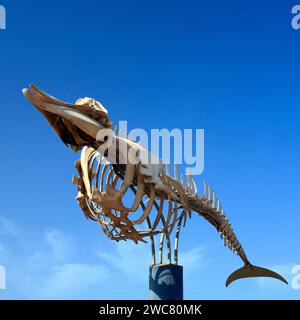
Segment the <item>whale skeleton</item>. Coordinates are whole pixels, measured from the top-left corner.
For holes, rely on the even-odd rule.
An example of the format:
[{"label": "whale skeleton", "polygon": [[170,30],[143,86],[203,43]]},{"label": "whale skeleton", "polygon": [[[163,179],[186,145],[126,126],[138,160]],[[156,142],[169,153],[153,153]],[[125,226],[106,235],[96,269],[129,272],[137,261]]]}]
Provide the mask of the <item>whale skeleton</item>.
[{"label": "whale skeleton", "polygon": [[[77,199],[78,203],[86,217],[98,222],[106,236],[113,241],[130,240],[136,242],[146,242],[145,238],[150,238],[152,253],[152,265],[157,264],[154,236],[160,235],[158,258],[158,264],[163,263],[163,249],[165,240],[167,249],[167,262],[172,264],[171,235],[175,230],[174,243],[174,263],[178,265],[178,247],[180,231],[194,212],[201,216],[212,225],[218,232],[225,245],[242,259],[244,266],[231,274],[226,281],[226,287],[236,279],[251,277],[272,277],[287,283],[283,277],[274,271],[251,264],[228,219],[215,193],[205,180],[202,195],[191,174],[187,178],[187,184],[184,183],[184,176],[179,177],[178,170],[178,165],[174,165],[174,178],[170,173],[170,165],[159,162],[152,165],[149,161],[149,154],[139,144],[127,138],[120,132],[114,131],[106,109],[96,99],[86,98],[78,99],[75,104],[64,102],[51,96],[31,84],[23,93],[28,99],[45,117],[53,129],[65,144],[69,146],[75,152],[81,150],[81,158],[74,163],[79,175],[73,177],[73,182],[77,187],[78,192]],[[98,139],[105,130],[111,130],[111,144],[105,148],[105,140]],[[128,156],[133,151],[139,161],[131,162]],[[124,154],[124,149],[127,162],[123,163],[121,159]],[[115,154],[114,162],[110,158],[109,154]],[[140,157],[141,153],[147,157]]]}]

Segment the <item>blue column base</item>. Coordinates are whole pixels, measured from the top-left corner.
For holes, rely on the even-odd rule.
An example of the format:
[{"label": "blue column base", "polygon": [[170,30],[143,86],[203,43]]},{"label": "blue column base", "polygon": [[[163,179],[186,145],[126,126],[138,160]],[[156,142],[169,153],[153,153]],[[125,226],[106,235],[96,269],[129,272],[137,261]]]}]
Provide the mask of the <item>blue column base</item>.
[{"label": "blue column base", "polygon": [[156,265],[150,266],[149,283],[150,296],[149,297],[150,300],[183,300],[183,267],[178,265],[170,264],[162,264],[160,265]]}]

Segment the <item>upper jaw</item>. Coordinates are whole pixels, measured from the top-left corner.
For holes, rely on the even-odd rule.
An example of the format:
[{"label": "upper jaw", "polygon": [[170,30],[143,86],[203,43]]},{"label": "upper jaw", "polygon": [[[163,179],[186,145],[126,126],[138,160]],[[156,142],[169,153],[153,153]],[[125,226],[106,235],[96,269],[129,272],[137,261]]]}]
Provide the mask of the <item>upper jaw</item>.
[{"label": "upper jaw", "polygon": [[99,103],[92,99],[85,98],[77,100],[76,104],[70,104],[55,98],[42,91],[33,85],[30,85],[29,88],[23,89],[23,93],[26,97],[46,118],[50,125],[58,135],[62,141],[71,147],[75,151],[79,150],[85,145],[94,143],[96,141],[97,135],[100,129],[107,128],[111,129],[112,125],[108,117],[106,109]]}]

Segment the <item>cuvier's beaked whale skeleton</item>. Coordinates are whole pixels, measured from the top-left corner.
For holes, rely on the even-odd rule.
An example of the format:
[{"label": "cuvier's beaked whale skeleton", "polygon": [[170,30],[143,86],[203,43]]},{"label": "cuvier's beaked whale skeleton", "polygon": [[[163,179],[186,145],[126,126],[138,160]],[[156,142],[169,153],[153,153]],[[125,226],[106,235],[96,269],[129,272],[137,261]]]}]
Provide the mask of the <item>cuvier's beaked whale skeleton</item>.
[{"label": "cuvier's beaked whale skeleton", "polygon": [[[151,242],[152,252],[152,265],[156,264],[154,235],[160,234],[159,257],[159,263],[162,263],[164,238],[167,244],[167,261],[171,264],[171,252],[170,235],[175,229],[174,264],[178,264],[178,242],[181,225],[185,225],[187,218],[191,216],[192,212],[196,212],[214,226],[224,241],[224,245],[237,254],[244,261],[244,266],[231,274],[226,281],[226,287],[236,279],[251,277],[272,277],[287,283],[285,279],[277,273],[268,269],[256,266],[250,263],[244,250],[238,239],[215,194],[205,181],[204,184],[204,194],[200,196],[193,178],[189,175],[188,182],[184,183],[183,177],[178,178],[178,169],[175,164],[174,177],[171,176],[169,166],[161,163],[151,164],[138,156],[145,151],[139,144],[118,134],[112,134],[112,142],[108,148],[103,148],[106,139],[99,139],[100,130],[114,129],[106,110],[96,99],[86,98],[78,99],[75,104],[66,103],[51,96],[31,84],[28,89],[24,89],[23,93],[34,106],[45,116],[51,126],[64,143],[68,145],[75,152],[81,150],[81,158],[75,163],[79,176],[73,178],[73,183],[77,185],[78,191],[77,200],[86,217],[98,222],[108,238],[116,241],[125,240],[132,240],[137,243],[141,241],[145,242],[144,238],[149,237]],[[123,146],[128,153],[133,151],[139,160],[131,164],[129,156],[125,164],[120,161]],[[113,148],[116,155],[115,163],[110,163],[109,152]],[[133,199],[129,208],[123,204],[131,192]],[[138,215],[137,219],[132,218],[133,214]],[[147,228],[140,229],[144,224]]]}]

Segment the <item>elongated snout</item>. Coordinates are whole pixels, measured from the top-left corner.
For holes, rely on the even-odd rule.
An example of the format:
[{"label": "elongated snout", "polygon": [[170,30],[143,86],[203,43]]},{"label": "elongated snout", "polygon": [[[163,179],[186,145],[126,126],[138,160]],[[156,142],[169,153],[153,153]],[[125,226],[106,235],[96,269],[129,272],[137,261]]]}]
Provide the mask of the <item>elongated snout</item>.
[{"label": "elongated snout", "polygon": [[[112,126],[108,118],[106,109],[98,102],[97,106],[85,104],[70,104],[55,98],[51,96],[31,84],[29,88],[23,89],[23,93],[26,97],[45,117],[51,126],[61,139],[65,143],[71,147],[75,151],[79,150],[85,145],[94,143],[100,129],[113,127]],[[78,102],[87,101],[96,101],[93,99],[84,98],[86,99],[79,99]]]}]

